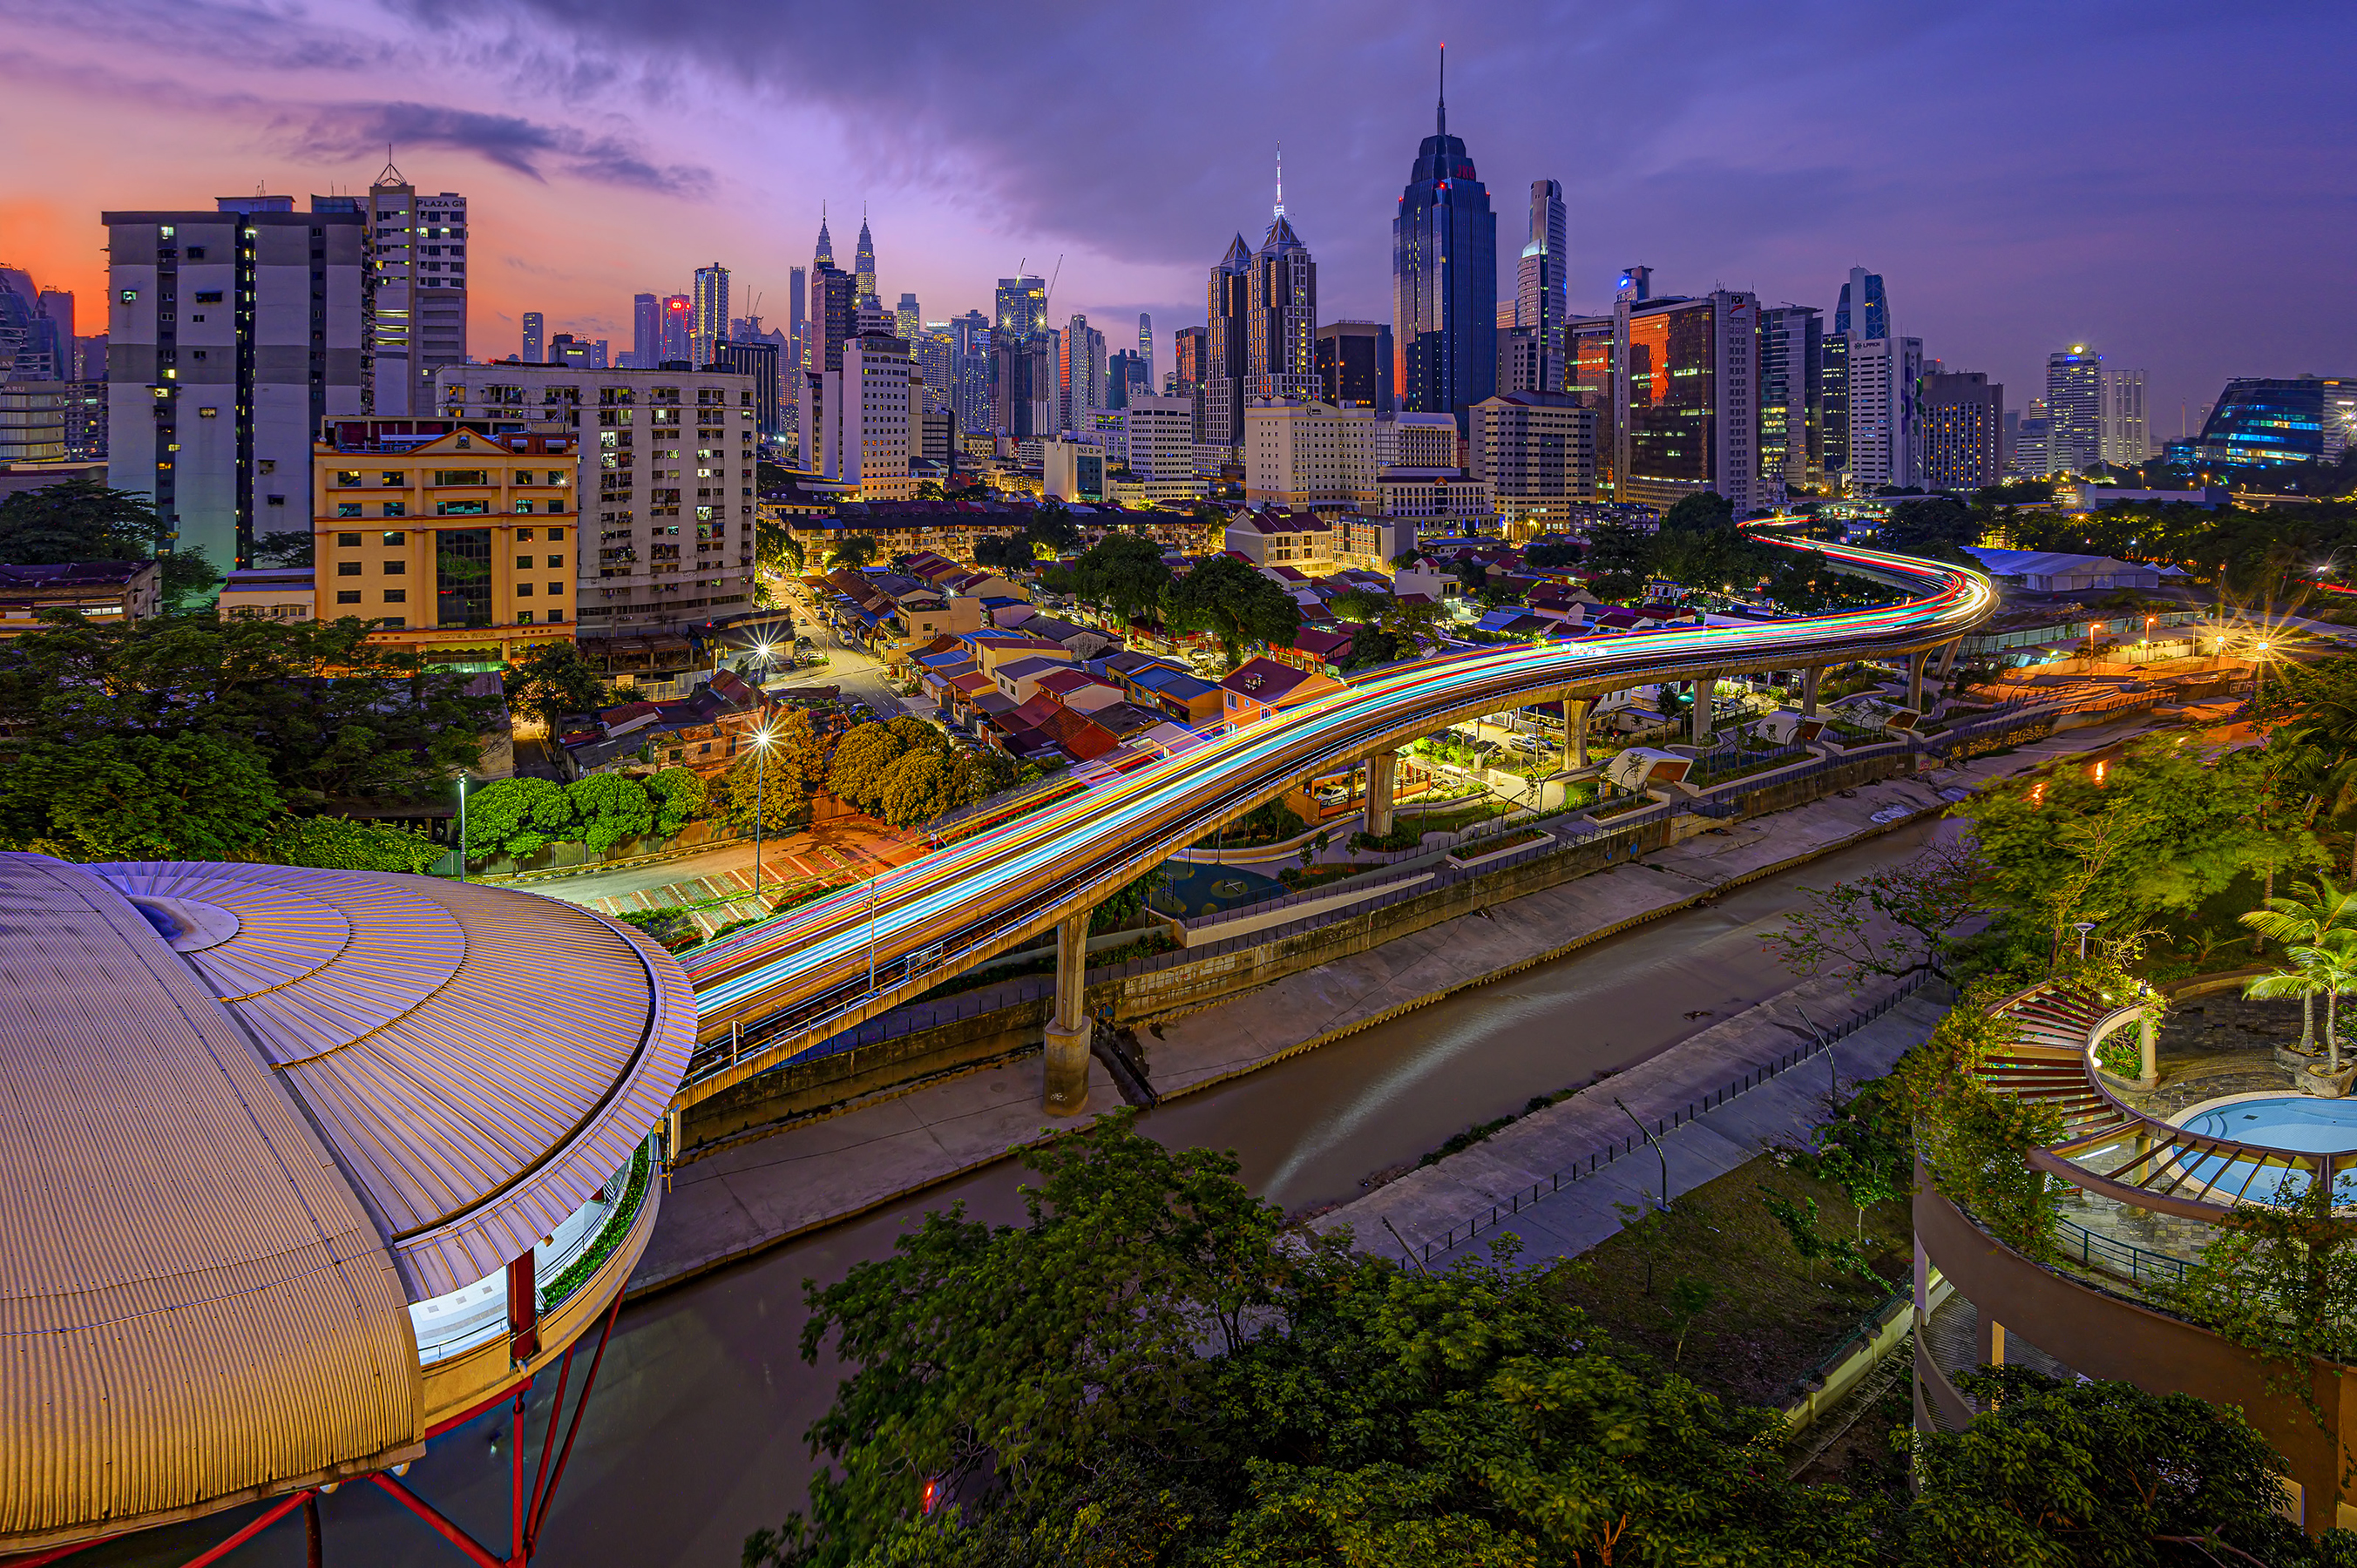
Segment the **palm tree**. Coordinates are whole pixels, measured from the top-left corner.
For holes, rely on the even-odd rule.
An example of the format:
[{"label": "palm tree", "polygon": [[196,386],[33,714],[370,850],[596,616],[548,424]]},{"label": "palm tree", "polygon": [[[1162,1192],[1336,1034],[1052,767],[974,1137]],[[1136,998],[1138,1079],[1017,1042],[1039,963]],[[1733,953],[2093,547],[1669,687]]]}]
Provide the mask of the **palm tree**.
[{"label": "palm tree", "polygon": [[2329,1072],[2337,1076],[2341,1067],[2337,1033],[2337,996],[2357,990],[2357,930],[2338,929],[2326,932],[2314,943],[2291,947],[2287,953],[2288,968],[2246,982],[2244,994],[2254,999],[2278,998],[2298,994],[2309,999],[2320,991],[2328,999],[2325,1029]]},{"label": "palm tree", "polygon": [[[2292,897],[2271,899],[2267,908],[2245,913],[2238,920],[2259,935],[2285,944],[2318,944],[2330,933],[2357,927],[2357,886],[2344,891],[2321,875],[2297,885]],[[2312,1049],[2314,1039],[2314,992],[2313,988],[2298,991],[2303,1002],[2303,1030],[2300,1046],[2303,1054]],[[2288,984],[2264,993],[2245,990],[2249,996],[2289,996],[2294,991]],[[2262,977],[2267,981],[2288,980],[2287,974]]]}]

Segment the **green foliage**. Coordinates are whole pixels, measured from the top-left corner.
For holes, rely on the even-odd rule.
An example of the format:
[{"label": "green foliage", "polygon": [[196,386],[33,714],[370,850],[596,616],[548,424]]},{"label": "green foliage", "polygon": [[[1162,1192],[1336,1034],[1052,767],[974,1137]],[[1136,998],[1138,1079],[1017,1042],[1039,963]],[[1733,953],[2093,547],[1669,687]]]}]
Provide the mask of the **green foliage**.
[{"label": "green foliage", "polygon": [[1826,1262],[1838,1273],[1852,1274],[1887,1292],[1897,1288],[1873,1268],[1857,1236],[1829,1235],[1821,1228],[1819,1206],[1814,1197],[1805,1197],[1800,1205],[1763,1187],[1761,1200],[1804,1262]]},{"label": "green foliage", "polygon": [[1144,536],[1116,531],[1088,548],[1065,574],[1068,590],[1082,601],[1125,621],[1153,617],[1172,577],[1161,556],[1160,547]]},{"label": "green foliage", "polygon": [[1152,893],[1168,880],[1158,865],[1115,891],[1092,911],[1089,935],[1103,935],[1122,929],[1145,911]]},{"label": "green foliage", "polygon": [[2029,1149],[2050,1145],[2061,1138],[2061,1116],[2052,1106],[1989,1089],[1979,1071],[1989,1057],[2018,1044],[2018,1026],[1988,1008],[2004,988],[1986,984],[1971,990],[1942,1019],[1924,1044],[1907,1053],[1885,1081],[1895,1111],[1914,1129],[1917,1151],[1941,1192],[1975,1216],[1990,1232],[2030,1258],[2043,1259],[2053,1254],[2058,1209],[2044,1174],[2027,1164]]},{"label": "green foliage", "polygon": [[1523,553],[1526,564],[1534,569],[1547,570],[1575,566],[1580,564],[1586,553],[1586,548],[1578,541],[1566,539],[1542,539],[1528,545]]},{"label": "green foliage", "polygon": [[2273,831],[2263,818],[2272,792],[2265,755],[2239,749],[2208,760],[2176,736],[2158,736],[2132,744],[2120,761],[2097,768],[2062,760],[1990,785],[1951,811],[1974,822],[1975,839],[1991,869],[1989,890],[2007,916],[2007,966],[2026,971],[2060,965],[2073,923],[2083,919],[2132,928],[2157,911],[2190,909],[2223,889],[2241,875],[2316,858],[2313,839],[2280,815]]},{"label": "green foliage", "polygon": [[162,525],[147,496],[110,489],[93,478],[81,477],[38,489],[18,491],[0,500],[0,561],[26,564],[51,564],[73,562],[147,560],[156,554]]},{"label": "green foliage", "polygon": [[684,906],[666,906],[651,909],[620,912],[611,918],[635,927],[670,951],[677,952],[702,943],[705,939],[701,929],[689,918],[691,911]]},{"label": "green foliage", "polygon": [[763,833],[783,832],[807,819],[809,797],[824,779],[826,757],[805,710],[788,710],[770,723],[768,746],[748,748],[707,790],[706,809],[727,828],[742,836],[754,833],[758,818]]},{"label": "green foliage", "polygon": [[569,714],[593,712],[608,702],[608,682],[592,668],[575,642],[568,640],[540,643],[529,648],[507,672],[502,681],[513,706],[540,720],[553,738],[559,733],[563,718]]},{"label": "green foliage", "polygon": [[1635,528],[1620,523],[1606,523],[1592,530],[1585,567],[1594,575],[1589,588],[1605,600],[1618,602],[1630,600],[1641,592],[1652,564],[1652,538]]},{"label": "green foliage", "polygon": [[1028,535],[1017,533],[1013,535],[987,537],[978,542],[974,552],[976,564],[980,566],[1003,573],[1018,572],[1029,569],[1037,560]]},{"label": "green foliage", "polygon": [[443,857],[445,849],[419,832],[383,822],[356,821],[339,816],[280,819],[252,851],[255,858],[270,864],[420,874]]},{"label": "green foliage", "polygon": [[870,721],[855,726],[837,740],[827,774],[827,789],[839,800],[872,814],[879,811],[884,776],[908,749],[906,743],[884,724]]},{"label": "green foliage", "polygon": [[1034,510],[1025,533],[1040,559],[1052,559],[1079,549],[1082,542],[1082,535],[1068,510],[1061,502],[1050,499]]},{"label": "green foliage", "polygon": [[211,590],[221,580],[219,573],[203,549],[194,547],[157,557],[159,591],[167,607],[184,609],[193,600]]},{"label": "green foliage", "polygon": [[1674,1364],[1682,1360],[1684,1340],[1695,1320],[1714,1304],[1717,1296],[1716,1287],[1709,1281],[1691,1276],[1684,1276],[1673,1283],[1667,1294],[1665,1308],[1674,1337]]},{"label": "green foliage", "polygon": [[2357,1236],[2333,1217],[2330,1188],[2311,1180],[2307,1172],[2287,1173],[2272,1195],[2235,1204],[2215,1227],[2215,1234],[2180,1283],[2151,1285],[2152,1294],[2169,1308],[2274,1362],[2269,1386],[2305,1402],[2323,1424],[2311,1388],[2313,1359],[2344,1364],[2357,1362]]},{"label": "green foliage", "polygon": [[2272,1567],[2350,1561],[2348,1539],[2313,1546],[2278,1511],[2284,1463],[2240,1412],[2179,1393],[2155,1395],[2125,1382],[2066,1383],[2025,1368],[2002,1367],[1955,1378],[1959,1390],[1997,1404],[1958,1434],[1907,1434],[1921,1491],[1889,1541],[1907,1568],[2109,1568],[2112,1564],[2263,1563]]},{"label": "green foliage", "polygon": [[806,568],[806,553],[803,546],[785,523],[763,520],[756,524],[756,564],[760,572],[780,575],[800,575]]},{"label": "green foliage", "polygon": [[885,769],[877,787],[878,814],[891,825],[904,827],[931,821],[948,809],[951,770],[945,753],[927,746],[904,752]]},{"label": "green foliage", "polygon": [[1173,631],[1208,633],[1219,641],[1231,667],[1240,661],[1241,650],[1248,645],[1289,646],[1300,631],[1300,607],[1275,584],[1246,563],[1224,554],[1197,560],[1186,576],[1172,581],[1162,596],[1162,620]]},{"label": "green foliage", "polygon": [[1929,848],[1907,862],[1824,888],[1803,887],[1803,901],[1787,912],[1785,926],[1764,936],[1766,945],[1793,974],[1805,978],[1829,973],[1843,978],[1851,995],[1857,995],[1870,976],[1903,977],[1924,970],[1945,977],[1960,929],[1984,913],[1992,869],[1972,843],[1952,841]]},{"label": "green foliage", "polygon": [[[747,1563],[1363,1563],[1411,1568],[1484,1563],[1856,1562],[1863,1555],[1862,1520],[1846,1497],[1791,1486],[1775,1460],[1781,1428],[1770,1413],[1728,1407],[1680,1379],[1639,1372],[1604,1346],[1544,1270],[1514,1267],[1509,1247],[1437,1276],[1410,1272],[1283,1229],[1278,1211],[1248,1197],[1228,1155],[1168,1149],[1134,1133],[1124,1112],[1026,1155],[1045,1179],[1027,1190],[1028,1223],[996,1230],[940,1213],[834,1287],[812,1286],[803,1354],[814,1361],[830,1342],[847,1369],[834,1408],[811,1432],[826,1466],[812,1487],[812,1515],[747,1542]],[[929,1479],[954,1502],[927,1520],[917,1510]]]},{"label": "green foliage", "polygon": [[258,751],[279,794],[298,811],[321,811],[334,800],[449,800],[453,775],[479,760],[480,732],[491,723],[498,700],[468,696],[469,676],[429,671],[416,656],[370,646],[361,621],[289,622],[179,615],[106,627],[72,618],[0,643],[0,764],[38,745],[78,746],[102,737],[205,736]]},{"label": "green foliage", "polygon": [[175,734],[105,734],[70,745],[52,740],[16,742],[8,766],[0,769],[0,833],[11,846],[77,860],[231,859],[264,835],[282,804],[261,751],[231,738],[185,731]]},{"label": "green foliage", "polygon": [[1778,606],[1795,614],[1817,614],[1889,602],[1898,596],[1897,591],[1855,574],[1843,572],[1830,565],[1822,553],[1779,552],[1779,559],[1768,577],[1766,595]]},{"label": "green foliage", "polygon": [[1663,532],[1701,532],[1731,529],[1734,521],[1732,502],[1715,492],[1707,491],[1683,497],[1672,505],[1662,518],[1661,528]]},{"label": "green foliage", "polygon": [[580,835],[591,853],[602,858],[617,845],[649,834],[654,827],[654,810],[645,788],[636,779],[618,773],[597,773],[575,780],[565,788]]},{"label": "green foliage", "polygon": [[870,536],[855,534],[842,537],[833,545],[826,564],[829,569],[858,570],[872,563],[878,552],[878,542]]},{"label": "green foliage", "polygon": [[467,854],[471,860],[503,855],[520,862],[529,860],[552,843],[575,838],[577,818],[575,803],[566,788],[545,779],[521,777],[493,782],[469,791],[467,802]]},{"label": "green foliage", "polygon": [[298,531],[274,531],[259,535],[253,547],[252,558],[255,565],[288,568],[314,566],[316,536],[308,530]]},{"label": "green foliage", "polygon": [[1986,522],[1953,497],[1938,496],[1900,502],[1892,508],[1889,518],[1879,531],[1879,542],[1890,551],[1964,564],[1976,564],[1962,547],[1978,543]]}]

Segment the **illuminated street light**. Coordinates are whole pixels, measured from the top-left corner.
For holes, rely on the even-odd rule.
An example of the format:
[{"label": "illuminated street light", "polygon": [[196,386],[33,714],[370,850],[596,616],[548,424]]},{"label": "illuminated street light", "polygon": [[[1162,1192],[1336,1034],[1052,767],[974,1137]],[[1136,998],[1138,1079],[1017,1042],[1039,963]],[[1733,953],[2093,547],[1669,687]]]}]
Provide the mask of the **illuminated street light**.
[{"label": "illuminated street light", "polygon": [[772,735],[771,729],[765,726],[757,730],[752,738],[757,755],[756,826],[756,861],[753,896],[757,903],[761,896],[763,832],[766,814],[765,775],[766,755]]}]

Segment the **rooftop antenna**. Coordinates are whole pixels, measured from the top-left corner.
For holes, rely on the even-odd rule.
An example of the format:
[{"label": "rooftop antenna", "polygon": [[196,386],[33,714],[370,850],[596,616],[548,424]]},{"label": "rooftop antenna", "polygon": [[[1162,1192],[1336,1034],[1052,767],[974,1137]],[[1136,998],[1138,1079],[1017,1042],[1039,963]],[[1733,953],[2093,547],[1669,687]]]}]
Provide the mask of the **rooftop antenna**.
[{"label": "rooftop antenna", "polygon": [[1446,136],[1446,111],[1445,82],[1446,46],[1444,40],[1440,45],[1439,66],[1439,94],[1437,119],[1437,130],[1438,134]]},{"label": "rooftop antenna", "polygon": [[1281,220],[1285,217],[1285,207],[1283,199],[1282,160],[1281,143],[1276,145],[1276,197],[1275,209],[1275,217]]}]

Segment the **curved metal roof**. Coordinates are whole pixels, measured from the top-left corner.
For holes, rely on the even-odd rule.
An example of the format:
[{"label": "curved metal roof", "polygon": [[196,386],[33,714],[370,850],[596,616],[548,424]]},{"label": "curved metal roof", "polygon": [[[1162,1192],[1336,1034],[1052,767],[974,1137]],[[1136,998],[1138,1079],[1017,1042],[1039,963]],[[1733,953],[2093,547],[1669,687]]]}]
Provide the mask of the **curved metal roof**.
[{"label": "curved metal roof", "polygon": [[693,998],[675,961],[627,926],[533,895],[389,874],[218,864],[81,865],[13,853],[0,861],[0,1541],[83,1538],[391,1462],[419,1437],[422,1382],[408,1305],[479,1280],[538,1242],[618,1169],[663,1112],[683,1073],[694,1033]]}]

